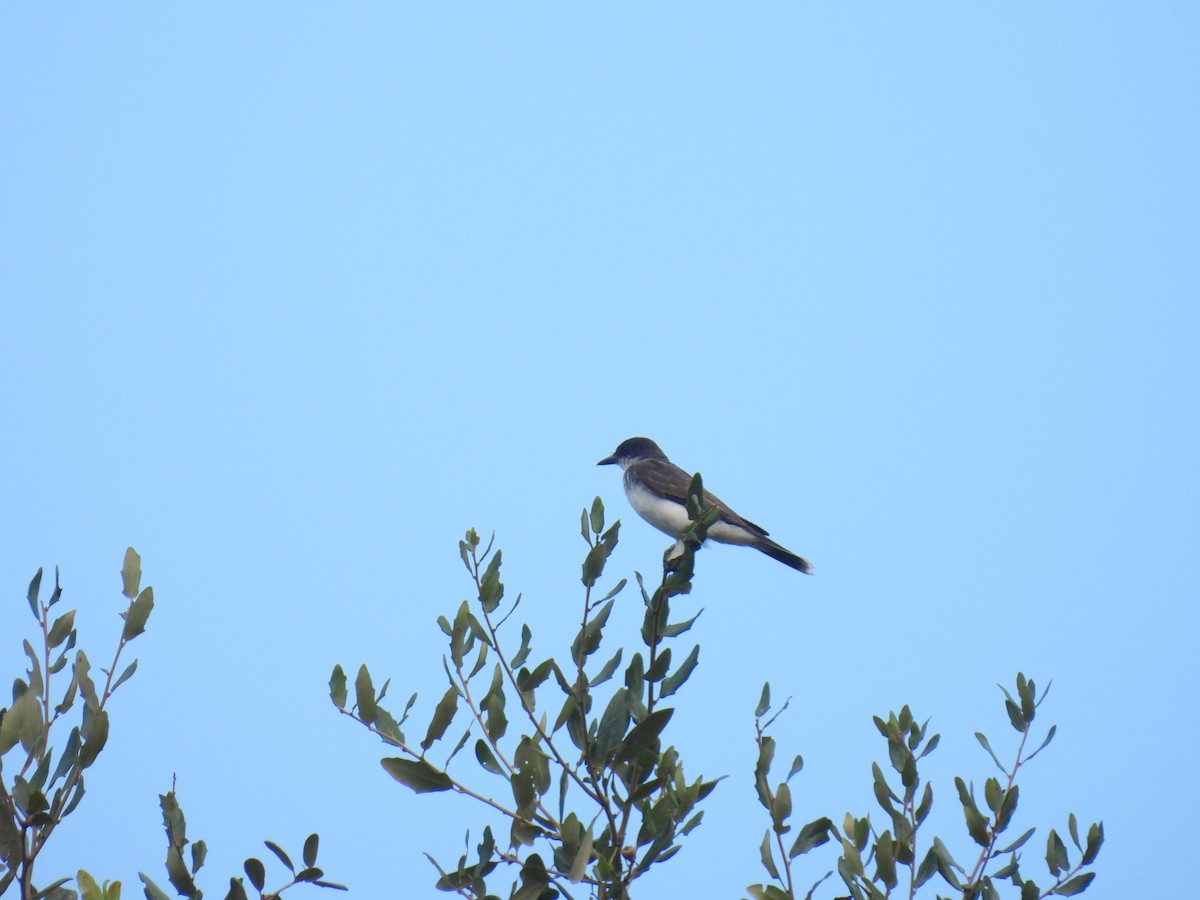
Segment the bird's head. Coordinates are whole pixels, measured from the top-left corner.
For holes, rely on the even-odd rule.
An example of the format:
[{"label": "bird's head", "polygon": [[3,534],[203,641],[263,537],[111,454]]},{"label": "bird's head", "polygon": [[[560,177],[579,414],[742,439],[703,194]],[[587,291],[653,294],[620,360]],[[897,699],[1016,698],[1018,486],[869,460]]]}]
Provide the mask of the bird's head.
[{"label": "bird's head", "polygon": [[666,456],[654,441],[644,437],[635,437],[623,441],[611,455],[599,461],[596,465],[618,464],[623,470],[631,463],[646,459],[658,459],[667,460]]}]

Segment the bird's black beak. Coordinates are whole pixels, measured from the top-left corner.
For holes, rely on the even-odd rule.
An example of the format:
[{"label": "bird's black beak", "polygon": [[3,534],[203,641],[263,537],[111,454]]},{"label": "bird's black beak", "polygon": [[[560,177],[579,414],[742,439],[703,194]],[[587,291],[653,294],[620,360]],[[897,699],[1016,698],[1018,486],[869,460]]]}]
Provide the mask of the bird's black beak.
[{"label": "bird's black beak", "polygon": [[614,464],[616,463],[616,459],[615,455],[611,455],[599,461],[596,465],[603,465]]}]

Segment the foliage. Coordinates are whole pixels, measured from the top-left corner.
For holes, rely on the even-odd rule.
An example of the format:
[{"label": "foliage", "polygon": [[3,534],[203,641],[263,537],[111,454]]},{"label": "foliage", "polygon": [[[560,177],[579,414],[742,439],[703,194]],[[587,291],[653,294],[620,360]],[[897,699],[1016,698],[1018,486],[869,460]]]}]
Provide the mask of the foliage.
[{"label": "foliage", "polygon": [[[580,627],[567,655],[530,665],[533,635],[529,625],[521,625],[519,641],[504,640],[514,629],[503,630],[521,596],[505,610],[500,550],[484,547],[474,530],[468,531],[459,549],[477,595],[473,605],[464,601],[453,617],[437,620],[449,643],[443,662],[449,686],[433,711],[423,738],[415,744],[402,730],[418,698],[411,696],[398,718],[382,706],[388,684],[377,691],[365,666],[358,669],[351,708],[346,674],[338,665],[330,680],[332,702],[402,753],[382,760],[385,771],[417,793],[452,791],[471,796],[508,820],[508,845],[501,845],[487,826],[472,858],[464,854],[450,870],[438,864],[438,888],[474,898],[492,897],[487,882],[507,870],[517,875],[510,896],[516,900],[569,896],[577,884],[603,900],[627,899],[634,881],[681,849],[678,842],[701,823],[699,804],[718,782],[686,778],[680,752],[665,739],[674,708],[663,703],[679,691],[697,664],[699,647],[678,658],[668,642],[687,632],[698,618],[671,622],[670,599],[690,591],[695,554],[715,516],[693,508],[696,520],[664,567],[661,583],[651,594],[637,576],[645,611],[640,636],[646,650],[633,653],[615,686],[609,683],[622,664],[623,647],[597,667],[593,661],[624,578],[598,598],[593,595],[618,538],[619,522],[607,529],[600,498],[581,517],[581,531],[588,548],[582,564],[583,601]],[[468,726],[439,764],[429,759],[429,752],[464,710]],[[477,733],[472,748],[480,771],[450,773],[450,763]],[[510,709],[521,724],[519,734],[511,730]],[[502,788],[497,800],[481,778]],[[694,498],[703,495],[698,475],[692,485]]]},{"label": "foliage", "polygon": [[[448,683],[419,742],[409,741],[403,730],[418,699],[412,694],[398,717],[383,707],[389,684],[377,690],[365,665],[356,672],[353,702],[342,666],[334,667],[329,693],[336,706],[400,752],[380,760],[386,772],[416,793],[456,792],[473,798],[507,822],[507,843],[498,842],[491,828],[450,867],[437,866],[437,888],[480,900],[499,897],[488,886],[506,878],[513,900],[543,900],[575,892],[605,900],[628,900],[639,877],[672,858],[702,819],[701,802],[722,779],[686,778],[681,753],[667,741],[675,698],[699,662],[699,646],[675,657],[674,640],[690,630],[700,615],[672,623],[670,600],[691,591],[695,556],[717,514],[701,505],[702,485],[698,474],[691,483],[688,531],[664,557],[661,582],[651,593],[637,574],[644,612],[638,649],[622,668],[625,647],[598,663],[607,625],[625,580],[594,597],[618,538],[620,522],[607,527],[600,498],[582,515],[581,532],[588,547],[582,563],[583,600],[580,627],[567,653],[530,666],[534,635],[528,624],[508,625],[521,597],[506,605],[500,551],[469,530],[459,547],[476,599],[437,621],[448,642],[443,667]],[[1019,798],[1018,774],[1056,735],[1052,725],[1032,752],[1032,725],[1046,695],[1021,673],[1012,692],[1002,687],[1008,720],[1019,736],[1006,766],[981,731],[975,736],[1000,773],[984,779],[981,799],[972,781],[954,780],[974,858],[968,867],[957,863],[946,840],[925,833],[934,793],[917,768],[940,740],[905,707],[873,721],[887,745],[887,765],[873,764],[872,790],[882,813],[882,832],[870,816],[816,817],[791,837],[792,781],[804,764],[796,755],[786,778],[772,787],[769,777],[776,750],[771,713],[770,687],[765,686],[756,711],[755,788],[770,821],[759,851],[770,882],[747,887],[754,900],[797,900],[797,859],[824,845],[837,854],[832,869],[803,895],[808,900],[836,870],[851,900],[914,897],[937,879],[964,900],[999,900],[1003,889],[1021,900],[1080,894],[1091,884],[1105,832],[1098,821],[1083,833],[1073,813],[1065,830],[1077,852],[1074,860],[1059,830],[1048,831],[1045,856],[1050,881],[1039,886],[1022,866],[1021,852],[1036,830],[1009,837]],[[109,699],[138,670],[136,660],[120,668],[124,647],[143,632],[155,602],[152,587],[141,588],[141,557],[130,547],[121,572],[126,608],[115,654],[99,685],[77,640],[74,611],[53,614],[63,595],[57,572],[51,597],[42,602],[40,569],[26,595],[40,633],[38,644],[23,642],[30,667],[14,682],[12,703],[0,711],[0,895],[14,887],[22,900],[120,900],[121,882],[98,882],[84,871],[45,886],[35,887],[34,867],[49,837],[84,798],[84,775],[107,744]],[[231,878],[226,900],[273,900],[299,883],[340,890],[316,865],[319,837],[314,833],[304,842],[298,867],[277,843],[264,843],[287,873],[279,887],[268,890],[263,860],[247,858],[243,877]],[[184,815],[173,789],[159,798],[167,837],[167,876],[179,897],[202,900],[195,878],[206,860],[206,843],[187,839]],[[437,764],[430,757],[461,713],[467,729]],[[479,769],[450,764],[470,742]],[[146,874],[140,875],[147,900],[169,897]]]},{"label": "foliage", "polygon": [[[671,624],[669,600],[691,590],[695,556],[717,514],[701,506],[702,486],[698,474],[691,484],[688,511],[692,526],[664,557],[662,583],[650,594],[637,574],[645,611],[640,637],[646,652],[636,651],[612,685],[626,650],[618,649],[598,668],[593,662],[623,580],[595,600],[593,594],[617,541],[619,521],[606,530],[600,498],[582,516],[582,535],[588,546],[582,567],[583,609],[579,630],[567,654],[529,666],[534,637],[529,624],[508,625],[521,597],[505,607],[500,552],[469,529],[459,549],[476,597],[437,621],[448,642],[442,665],[448,684],[418,742],[405,735],[418,695],[411,695],[397,717],[384,706],[390,682],[377,689],[366,666],[359,666],[352,689],[341,665],[334,667],[329,692],[334,705],[401,752],[380,761],[390,775],[417,794],[456,792],[474,799],[508,823],[508,843],[499,842],[489,825],[450,868],[429,857],[438,870],[437,889],[477,900],[496,898],[495,881],[506,878],[510,900],[543,900],[576,892],[606,900],[630,898],[634,882],[651,868],[672,858],[703,816],[697,805],[721,780],[685,779],[680,752],[666,741],[673,709],[662,702],[678,693],[698,663],[698,645],[677,662],[669,641],[689,630],[698,617]],[[791,837],[792,798],[789,783],[804,765],[797,755],[785,779],[772,788],[768,777],[775,754],[769,686],[765,686],[756,711],[755,789],[771,820],[759,850],[771,882],[747,888],[754,900],[797,900],[796,859],[825,844],[838,851],[835,868],[852,900],[915,896],[936,875],[965,900],[999,900],[1002,882],[1012,882],[1020,900],[1082,893],[1104,837],[1102,824],[1092,825],[1082,843],[1074,814],[1067,830],[1081,856],[1073,866],[1058,832],[1050,830],[1046,857],[1053,883],[1043,889],[1022,874],[1020,849],[1035,831],[1031,828],[1013,841],[1002,840],[1018,804],[1017,772],[1052,740],[1053,726],[1035,751],[1024,752],[1040,702],[1033,682],[1018,674],[1015,696],[1005,691],[1007,716],[1021,736],[1010,768],[1001,763],[982,732],[976,735],[1003,775],[985,780],[981,810],[973,786],[958,777],[955,782],[970,838],[981,848],[969,870],[957,864],[942,838],[917,839],[932,806],[933,788],[921,781],[917,766],[939,743],[906,707],[874,722],[887,743],[887,759],[900,784],[889,783],[880,764],[873,764],[873,790],[888,823],[881,833],[868,816],[816,817]],[[434,761],[430,754],[460,716],[467,721],[460,738]],[[453,761],[470,743],[478,769]],[[802,896],[810,899],[834,871],[829,871]]]},{"label": "foliage", "polygon": [[[120,900],[121,881],[99,883],[82,869],[75,874],[76,891],[66,886],[71,879],[65,876],[40,889],[34,883],[35,863],[56,828],[75,811],[85,794],[85,773],[105,747],[109,732],[108,701],[137,670],[136,658],[116,674],[126,644],[143,633],[154,604],[153,587],[141,588],[141,558],[132,547],[126,550],[121,573],[123,594],[129,604],[121,614],[124,621],[111,666],[99,671],[105,676],[102,686],[93,680],[87,654],[76,646],[75,610],[51,616],[63,593],[56,569],[54,590],[44,603],[40,598],[43,572],[40,568],[29,585],[27,599],[40,631],[40,647],[25,639],[24,648],[30,662],[24,678],[14,680],[12,704],[0,711],[0,896],[14,887],[22,900]],[[207,848],[202,840],[190,845],[190,866],[185,864],[183,854],[188,842],[183,814],[172,791],[160,797],[168,840],[166,868],[171,882],[181,896],[199,900],[203,896],[192,878],[203,864]],[[265,866],[257,859],[247,859],[244,871],[261,900],[271,900],[290,887],[302,883],[345,890],[342,886],[326,882],[316,864],[319,836],[312,834],[302,848],[303,867],[297,871],[286,852],[270,841],[265,844],[293,876],[273,891],[265,891]],[[71,726],[55,765],[54,738],[61,738],[77,702],[82,700],[77,723]],[[232,878],[226,900],[243,900],[248,897],[241,878]],[[168,896],[143,874],[145,896],[151,900],[163,900]],[[57,695],[52,687],[70,662],[71,678]],[[3,769],[7,759],[12,783]]]},{"label": "foliage", "polygon": [[[169,880],[179,896],[195,900],[202,900],[203,892],[196,886],[194,877],[205,862],[207,847],[203,840],[193,841],[188,855],[190,862],[185,862],[184,851],[188,844],[185,817],[173,790],[159,797],[168,841],[166,865]],[[244,864],[244,871],[260,900],[275,900],[286,890],[298,884],[309,883],[321,887],[346,890],[344,886],[323,880],[324,872],[316,866],[319,837],[315,832],[307,838],[303,846],[301,858],[304,865],[298,870],[287,853],[277,844],[271,841],[263,842],[292,876],[285,884],[272,890],[265,890],[266,868],[263,862],[256,858],[248,858]],[[169,896],[143,873],[139,873],[147,900],[169,900]],[[249,900],[242,877],[232,877],[225,900]]]},{"label": "foliage", "polygon": [[[29,585],[27,599],[40,631],[39,648],[27,639],[23,645],[30,662],[25,677],[14,680],[12,703],[0,714],[0,895],[15,883],[22,898],[73,899],[76,893],[63,886],[70,878],[62,878],[41,889],[34,887],[35,862],[56,828],[76,810],[85,793],[84,772],[93,765],[106,744],[109,732],[108,700],[137,670],[136,658],[116,675],[125,645],[143,632],[154,603],[153,587],[141,588],[140,556],[131,548],[127,549],[121,573],[127,608],[121,613],[124,622],[113,658],[99,689],[91,674],[91,665],[83,649],[76,650],[75,609],[51,617],[63,594],[57,569],[54,589],[47,601],[40,600],[43,571],[40,567]],[[89,875],[85,891],[95,897],[119,896],[120,884],[96,886]],[[79,700],[79,716],[70,727],[56,764],[52,738],[62,735]],[[70,665],[70,678],[58,694],[54,691],[58,676]],[[12,781],[3,769],[7,758]]]},{"label": "foliage", "polygon": [[[1092,824],[1082,844],[1075,814],[1068,817],[1068,832],[1080,856],[1072,866],[1065,843],[1055,829],[1049,831],[1045,857],[1052,883],[1044,888],[1022,874],[1020,850],[1036,831],[1031,827],[1012,841],[1000,840],[1012,823],[1018,804],[1017,772],[1051,742],[1057,729],[1052,725],[1037,748],[1025,753],[1034,717],[1046,694],[1037,695],[1034,681],[1019,673],[1016,678],[1016,697],[1002,686],[1008,720],[1020,736],[1010,768],[1003,764],[982,732],[974,735],[1002,774],[985,779],[983,795],[988,815],[979,806],[974,785],[955,777],[956,794],[963,810],[967,835],[980,848],[969,870],[956,862],[944,840],[936,836],[921,843],[917,837],[931,810],[934,797],[932,784],[921,780],[917,763],[936,749],[940,736],[928,734],[928,721],[919,724],[908,707],[873,720],[887,744],[888,761],[900,784],[890,783],[879,763],[872,764],[874,794],[889,826],[880,833],[868,815],[857,817],[847,812],[840,829],[826,816],[804,825],[791,847],[785,847],[784,836],[790,830],[791,798],[788,782],[803,766],[798,756],[786,779],[772,791],[768,779],[775,741],[765,731],[774,720],[760,721],[770,709],[768,684],[755,714],[759,754],[755,780],[760,800],[772,819],[761,847],[762,863],[774,883],[753,885],[747,889],[755,900],[796,900],[792,867],[793,860],[832,838],[841,846],[835,869],[854,900],[879,900],[899,895],[910,898],[936,875],[965,900],[999,900],[1002,882],[1011,882],[1020,900],[1080,894],[1091,884],[1095,873],[1084,869],[1094,863],[1104,839],[1103,823]],[[919,846],[927,847],[922,859]]]}]

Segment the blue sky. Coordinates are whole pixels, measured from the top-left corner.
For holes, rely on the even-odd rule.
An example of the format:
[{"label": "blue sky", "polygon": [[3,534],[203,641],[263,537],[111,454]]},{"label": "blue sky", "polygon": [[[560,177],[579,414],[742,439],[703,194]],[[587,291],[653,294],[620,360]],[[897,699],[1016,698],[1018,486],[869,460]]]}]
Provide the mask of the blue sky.
[{"label": "blue sky", "polygon": [[[1011,733],[995,685],[1022,671],[1054,687],[1042,714],[1059,736],[1029,770],[1016,826],[1039,825],[1034,872],[1048,827],[1103,818],[1108,836],[1092,898],[1143,893],[1200,794],[1195,771],[1198,493],[1200,16],[1193,4],[608,4],[604,5],[7,4],[0,13],[0,411],[5,424],[0,664],[10,678],[22,670],[29,576],[56,564],[94,660],[112,652],[124,547],[137,546],[159,604],[135,650],[141,668],[114,701],[110,746],[90,775],[88,797],[45,856],[44,877],[87,869],[134,887],[139,869],[160,877],[164,845],[156,800],[175,774],[192,835],[208,839],[210,893],[269,837],[291,848],[319,830],[324,868],[360,897],[435,895],[423,849],[451,861],[488,820],[470,805],[411,795],[377,766],[384,748],[328,704],[329,669],[366,662],[400,700],[418,689],[424,717],[444,690],[436,619],[468,595],[456,544],[467,526],[498,533],[510,593],[523,592],[539,658],[564,649],[580,613],[578,511],[598,493],[626,525],[609,573],[654,572],[665,541],[627,508],[614,471],[593,464],[628,436],[646,434],[731,504],[816,565],[811,580],[746,549],[704,550],[691,603],[706,610],[693,633],[704,650],[672,726],[690,772],[730,776],[708,802],[705,824],[641,896],[731,896],[763,877],[756,850],[767,823],[752,793],[752,712],[764,679],[792,706],[775,727],[782,757],[803,752],[808,766],[793,785],[799,819],[871,809],[870,763],[883,749],[869,717],[909,703],[944,736],[930,763],[940,832],[967,848],[951,777],[990,775],[974,730],[1007,747]],[[613,619],[636,641],[637,599],[629,594]],[[815,881],[833,862],[817,853],[803,873]]]}]

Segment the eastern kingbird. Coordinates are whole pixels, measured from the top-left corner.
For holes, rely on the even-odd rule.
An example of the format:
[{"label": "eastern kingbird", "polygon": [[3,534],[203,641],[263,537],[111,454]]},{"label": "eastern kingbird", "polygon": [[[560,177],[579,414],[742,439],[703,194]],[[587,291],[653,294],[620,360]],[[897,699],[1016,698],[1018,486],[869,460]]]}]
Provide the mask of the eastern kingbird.
[{"label": "eastern kingbird", "polygon": [[[655,527],[678,540],[690,523],[685,504],[692,478],[687,472],[671,462],[654,441],[643,437],[634,437],[622,442],[613,454],[599,461],[598,465],[618,464],[623,471],[623,484],[628,500],[639,515]],[[708,529],[708,537],[722,543],[750,546],[783,563],[806,574],[812,574],[809,562],[770,539],[766,530],[740,516],[710,492],[704,490],[704,506],[718,509],[721,517]]]}]

